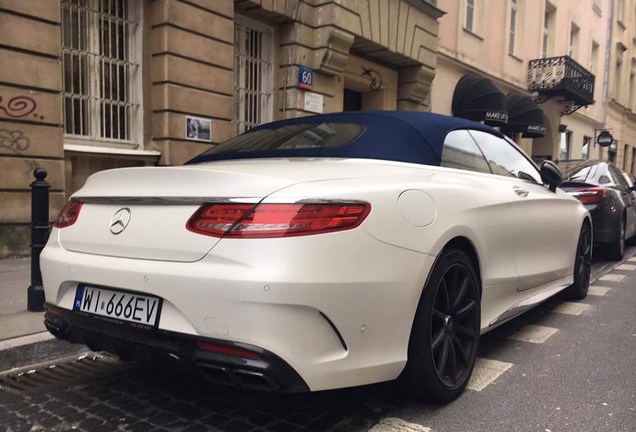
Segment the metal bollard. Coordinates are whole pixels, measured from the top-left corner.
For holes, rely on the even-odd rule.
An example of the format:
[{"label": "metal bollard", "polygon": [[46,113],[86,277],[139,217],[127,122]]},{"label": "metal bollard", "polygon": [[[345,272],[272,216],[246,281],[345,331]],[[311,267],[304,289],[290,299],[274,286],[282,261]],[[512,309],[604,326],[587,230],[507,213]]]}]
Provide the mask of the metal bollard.
[{"label": "metal bollard", "polygon": [[32,193],[31,250],[31,284],[28,288],[27,293],[27,311],[40,312],[44,311],[45,295],[42,280],[39,259],[42,250],[47,242],[49,234],[49,191],[50,185],[45,179],[48,173],[45,168],[37,168],[32,172],[36,180],[31,183]]}]

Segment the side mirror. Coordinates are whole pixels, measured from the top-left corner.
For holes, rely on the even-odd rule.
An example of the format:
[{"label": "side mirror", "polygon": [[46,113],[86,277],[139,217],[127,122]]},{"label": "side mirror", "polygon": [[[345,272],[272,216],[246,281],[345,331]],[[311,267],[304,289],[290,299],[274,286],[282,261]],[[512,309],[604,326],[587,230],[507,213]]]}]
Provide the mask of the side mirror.
[{"label": "side mirror", "polygon": [[549,160],[544,160],[540,168],[540,174],[543,181],[545,183],[548,185],[550,191],[555,192],[557,187],[561,185],[563,181],[563,177],[561,172],[557,165],[553,162]]}]

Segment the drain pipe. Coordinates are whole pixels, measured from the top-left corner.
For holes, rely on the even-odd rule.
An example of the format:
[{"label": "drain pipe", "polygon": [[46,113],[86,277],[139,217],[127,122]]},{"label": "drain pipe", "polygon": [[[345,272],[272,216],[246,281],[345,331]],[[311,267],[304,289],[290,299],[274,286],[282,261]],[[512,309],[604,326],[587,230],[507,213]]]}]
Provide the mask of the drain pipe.
[{"label": "drain pipe", "polygon": [[[608,15],[608,25],[606,37],[606,50],[605,54],[602,97],[601,112],[601,120],[604,126],[606,126],[606,105],[608,100],[609,88],[609,81],[611,56],[612,40],[611,40],[613,29],[613,1],[611,0],[607,2],[609,6]],[[603,147],[599,147],[599,159],[603,159]],[[597,142],[593,142],[594,146],[596,146]]]}]

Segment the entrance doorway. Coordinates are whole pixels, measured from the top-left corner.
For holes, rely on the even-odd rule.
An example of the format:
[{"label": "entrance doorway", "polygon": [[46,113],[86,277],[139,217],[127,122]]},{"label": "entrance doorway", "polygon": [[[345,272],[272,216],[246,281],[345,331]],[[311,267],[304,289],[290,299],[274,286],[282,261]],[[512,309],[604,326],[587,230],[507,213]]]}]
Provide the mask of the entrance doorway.
[{"label": "entrance doorway", "polygon": [[352,90],[345,88],[343,96],[343,111],[358,111],[362,110],[362,92]]}]

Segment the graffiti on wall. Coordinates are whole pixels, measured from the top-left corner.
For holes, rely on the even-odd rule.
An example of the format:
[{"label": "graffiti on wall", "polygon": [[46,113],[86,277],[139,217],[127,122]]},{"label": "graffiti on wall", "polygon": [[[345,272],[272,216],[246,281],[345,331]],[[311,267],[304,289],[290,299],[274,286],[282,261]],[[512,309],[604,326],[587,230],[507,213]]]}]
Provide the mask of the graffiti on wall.
[{"label": "graffiti on wall", "polygon": [[[13,96],[7,100],[0,94],[0,116],[18,120],[32,120],[30,121],[44,120],[44,116],[41,115],[36,111],[38,107],[36,100],[31,97],[23,95]],[[4,128],[0,128],[0,149],[6,149],[19,156],[23,156],[23,152],[29,148],[31,143],[29,138],[22,130],[12,130]],[[31,170],[39,165],[34,160],[27,158],[22,159]]]},{"label": "graffiti on wall", "polygon": [[44,117],[35,112],[37,108],[37,103],[33,98],[26,96],[17,96],[13,97],[3,104],[3,97],[0,95],[0,112],[4,112],[6,116],[17,119],[24,119],[33,118],[43,120]]},{"label": "graffiti on wall", "polygon": [[0,147],[8,149],[18,154],[23,151],[27,149],[30,145],[30,141],[28,137],[24,135],[23,131],[17,130],[0,129]]},{"label": "graffiti on wall", "polygon": [[[30,140],[21,130],[16,130],[0,129],[0,148],[7,149],[19,156],[22,155],[22,152],[28,149],[30,145]],[[32,170],[39,166],[33,159],[22,159],[26,164],[28,169]]]}]

